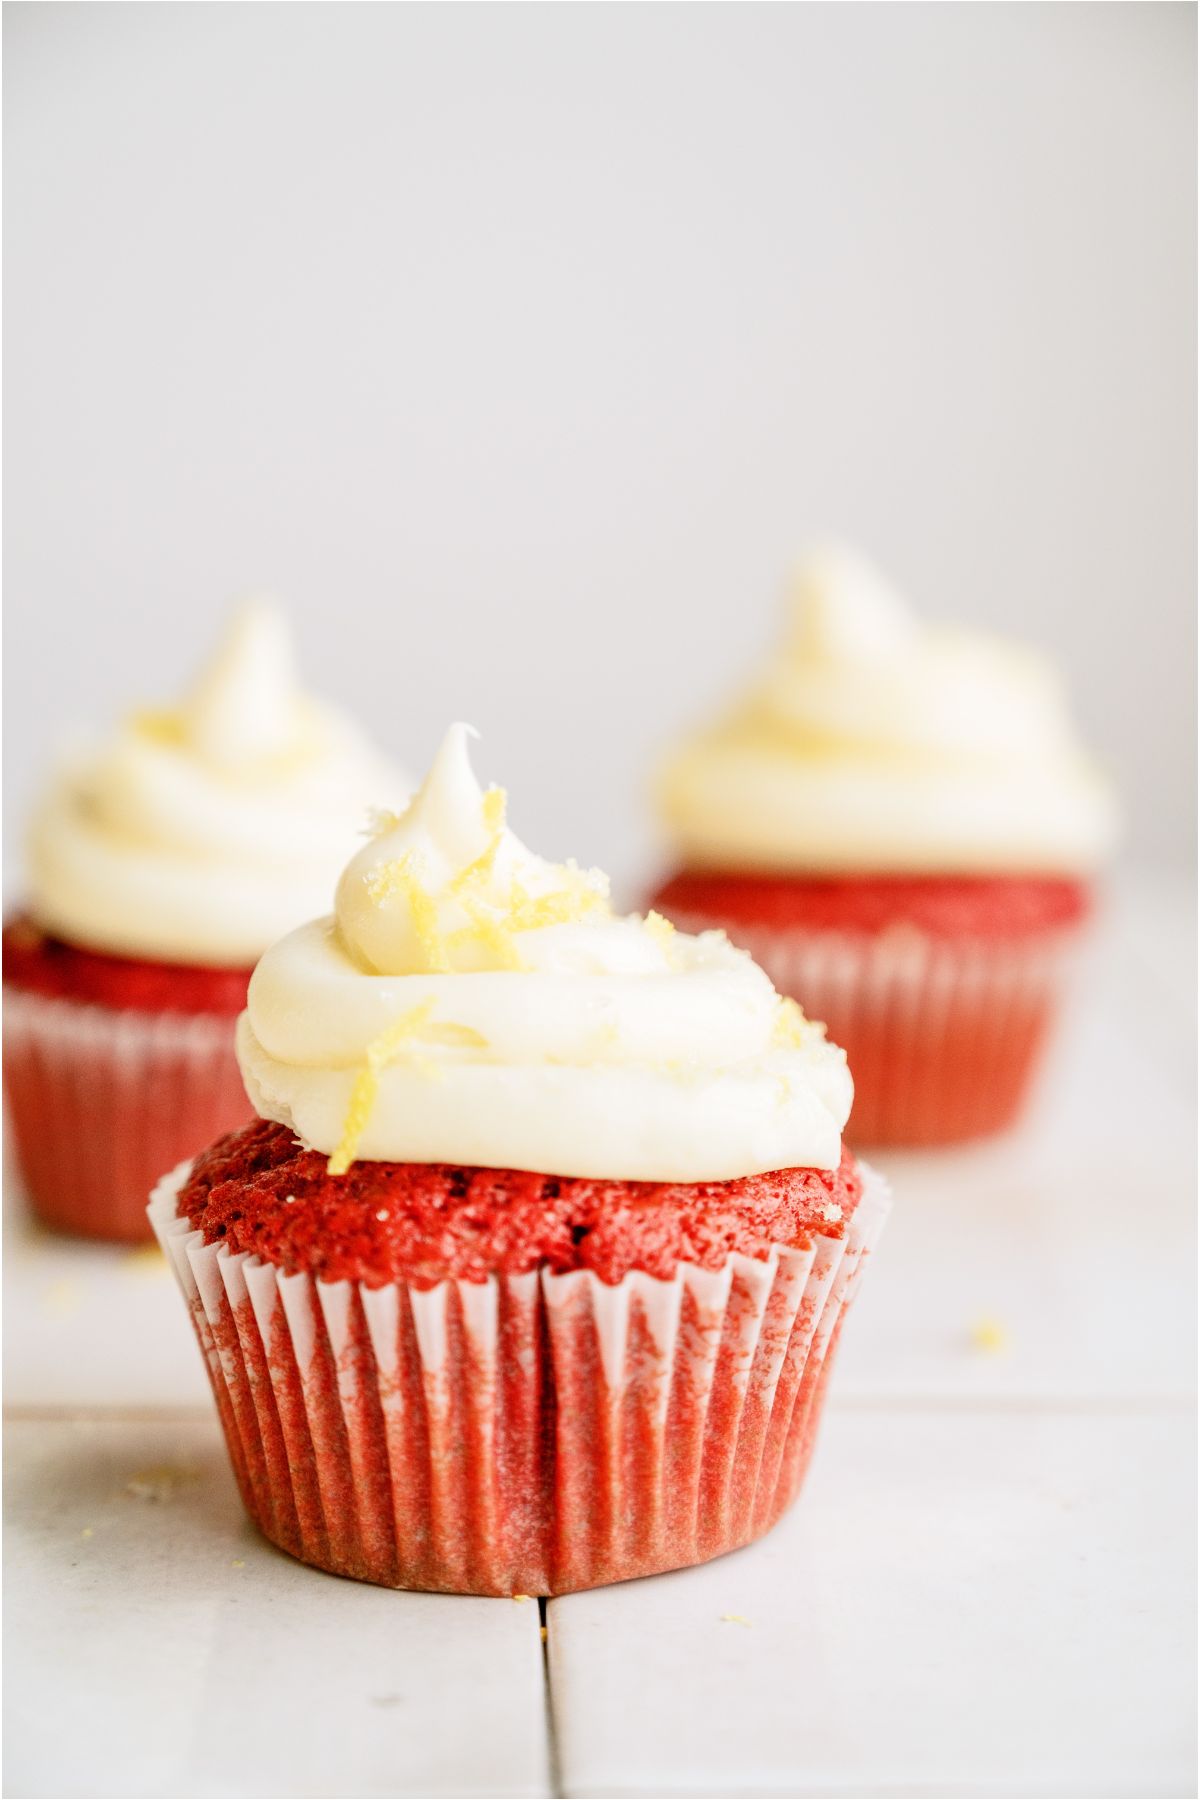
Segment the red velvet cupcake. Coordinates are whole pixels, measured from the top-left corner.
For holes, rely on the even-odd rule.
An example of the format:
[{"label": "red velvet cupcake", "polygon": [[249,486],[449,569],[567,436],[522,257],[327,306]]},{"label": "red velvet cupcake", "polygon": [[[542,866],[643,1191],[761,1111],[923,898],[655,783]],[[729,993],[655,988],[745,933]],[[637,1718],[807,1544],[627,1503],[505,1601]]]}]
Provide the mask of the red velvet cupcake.
[{"label": "red velvet cupcake", "polygon": [[486,1594],[559,1593],[702,1561],[760,1536],[792,1501],[805,1474],[840,1326],[888,1207],[886,1191],[840,1144],[852,1092],[844,1059],[744,955],[717,939],[697,944],[655,919],[613,917],[602,876],[533,858],[503,826],[503,796],[474,784],[460,730],[452,733],[413,807],[353,860],[339,886],[336,916],[295,932],[262,958],[239,1029],[239,1057],[261,1121],[227,1136],[159,1186],[149,1212],[190,1306],[246,1508],[272,1542],[314,1566],[388,1586]]},{"label": "red velvet cupcake", "polygon": [[27,918],[4,928],[4,1071],[6,1095],[24,1186],[37,1216],[54,1228],[113,1240],[140,1241],[146,1239],[145,1194],[199,1132],[209,1137],[248,1115],[249,1108],[233,1048],[233,1021],[244,1005],[250,969],[215,969],[158,963],[89,951],[45,935]]},{"label": "red velvet cupcake", "polygon": [[1114,837],[1112,798],[1073,742],[1061,694],[1048,668],[1032,653],[964,632],[921,628],[873,570],[845,553],[824,553],[798,576],[791,634],[777,663],[724,724],[682,748],[663,770],[659,798],[681,864],[653,902],[684,931],[724,930],[845,1047],[855,1073],[854,1142],[881,1145],[936,1145],[986,1135],[1012,1124],[1027,1094],[1093,900],[1093,872]]},{"label": "red velvet cupcake", "polygon": [[250,973],[261,949],[316,903],[365,818],[367,796],[386,786],[389,778],[349,726],[296,693],[284,625],[270,608],[243,608],[215,664],[179,711],[131,717],[108,746],[63,773],[35,816],[30,843],[30,895],[26,911],[4,930],[4,1081],[23,1181],[35,1213],[55,1227],[111,1240],[146,1238],[145,1197],[151,1185],[189,1149],[250,1116],[233,1046],[233,1020],[243,1007]]}]

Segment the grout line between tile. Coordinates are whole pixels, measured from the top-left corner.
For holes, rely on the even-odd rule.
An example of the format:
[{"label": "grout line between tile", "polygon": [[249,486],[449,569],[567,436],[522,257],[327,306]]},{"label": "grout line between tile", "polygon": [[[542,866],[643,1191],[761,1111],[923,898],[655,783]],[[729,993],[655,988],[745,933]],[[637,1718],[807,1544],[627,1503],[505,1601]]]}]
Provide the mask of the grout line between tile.
[{"label": "grout line between tile", "polygon": [[122,1424],[145,1424],[218,1423],[211,1404],[139,1405],[52,1404],[48,1405],[11,1402],[3,1406],[4,1423],[42,1423],[87,1422]]},{"label": "grout line between tile", "polygon": [[541,1596],[538,1601],[543,1669],[549,1793],[556,1800],[561,1800],[564,1790],[549,1655],[549,1599]]}]

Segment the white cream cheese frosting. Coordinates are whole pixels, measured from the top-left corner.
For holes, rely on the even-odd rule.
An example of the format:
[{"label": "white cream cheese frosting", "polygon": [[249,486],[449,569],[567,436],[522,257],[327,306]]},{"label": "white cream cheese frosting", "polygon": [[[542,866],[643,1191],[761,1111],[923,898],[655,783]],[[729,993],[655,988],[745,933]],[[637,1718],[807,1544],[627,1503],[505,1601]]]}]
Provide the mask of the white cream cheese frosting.
[{"label": "white cream cheese frosting", "polygon": [[299,691],[286,623],[273,604],[251,600],[237,611],[218,654],[182,705],[171,711],[135,714],[123,722],[110,742],[71,758],[34,815],[30,836],[30,913],[43,930],[83,946],[117,954],[207,966],[249,967],[270,942],[326,904],[331,885],[380,796],[397,803],[411,790],[407,779],[386,764],[347,719]]},{"label": "white cream cheese frosting", "polygon": [[468,760],[466,727],[449,732],[421,790],[351,861],[338,884],[335,913],[294,931],[261,958],[238,1029],[238,1052],[247,1089],[259,1114],[290,1126],[306,1146],[328,1154],[335,1175],[356,1159],[456,1163],[583,1177],[656,1181],[723,1180],[785,1167],[836,1168],[853,1089],[843,1054],[720,932],[686,937],[655,916],[614,916],[602,874],[536,858],[507,828],[502,790],[481,791]]},{"label": "white cream cheese frosting", "polygon": [[825,550],[803,565],[794,582],[788,633],[778,657],[724,721],[681,746],[662,769],[657,790],[664,819],[686,866],[824,873],[1085,873],[1101,862],[1115,838],[1114,797],[1073,736],[1064,693],[1050,665],[1034,652],[973,631],[923,625],[872,566],[847,550]]}]

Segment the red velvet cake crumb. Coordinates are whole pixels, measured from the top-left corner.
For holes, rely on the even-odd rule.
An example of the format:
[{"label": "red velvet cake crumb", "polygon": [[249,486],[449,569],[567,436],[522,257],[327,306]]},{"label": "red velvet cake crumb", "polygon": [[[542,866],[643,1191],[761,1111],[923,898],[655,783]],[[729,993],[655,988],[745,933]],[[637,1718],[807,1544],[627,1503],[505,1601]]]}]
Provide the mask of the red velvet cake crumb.
[{"label": "red velvet cake crumb", "polygon": [[847,1150],[836,1172],[793,1168],[724,1182],[673,1184],[568,1178],[510,1170],[362,1161],[340,1177],[329,1177],[325,1155],[301,1149],[289,1129],[262,1119],[217,1141],[197,1159],[176,1208],[211,1243],[223,1238],[232,1251],[253,1251],[288,1274],[306,1271],[327,1280],[356,1279],[377,1287],[399,1278],[425,1289],[450,1276],[481,1282],[493,1273],[519,1274],[546,1264],[555,1273],[587,1268],[612,1285],[634,1269],[668,1279],[681,1261],[718,1269],[733,1251],[763,1258],[773,1244],[804,1247],[814,1235],[840,1237],[862,1194],[861,1175]]},{"label": "red velvet cake crumb", "polygon": [[861,875],[833,877],[682,871],[665,884],[652,904],[666,914],[713,914],[727,918],[732,926],[763,925],[877,935],[895,926],[908,926],[937,937],[1019,937],[1081,922],[1091,908],[1088,884],[1068,878],[1024,876],[889,876]]},{"label": "red velvet cake crumb", "polygon": [[50,998],[61,998],[104,1006],[113,1010],[235,1016],[244,1008],[251,969],[214,968],[123,957],[86,949],[46,935],[28,918],[16,918],[3,928],[3,978],[6,984]]}]

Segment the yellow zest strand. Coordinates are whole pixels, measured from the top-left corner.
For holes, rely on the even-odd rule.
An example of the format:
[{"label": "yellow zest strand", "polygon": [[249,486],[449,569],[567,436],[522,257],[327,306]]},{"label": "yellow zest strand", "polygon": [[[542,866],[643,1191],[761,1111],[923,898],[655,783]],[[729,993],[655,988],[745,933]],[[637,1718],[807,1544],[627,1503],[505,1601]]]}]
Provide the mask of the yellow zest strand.
[{"label": "yellow zest strand", "polygon": [[491,873],[500,842],[498,835],[479,856],[456,875],[447,885],[446,892],[450,897],[460,897],[472,888],[483,885]]},{"label": "yellow zest strand", "polygon": [[[473,1028],[452,1022],[438,1024],[430,1023],[419,1030],[420,1042],[460,1050],[486,1050],[488,1040]],[[444,1064],[420,1053],[414,1049],[401,1049],[407,1066],[414,1072],[431,1081],[444,1081],[446,1073]]]},{"label": "yellow zest strand", "polygon": [[515,945],[507,922],[498,919],[488,912],[483,904],[469,896],[461,896],[461,902],[472,922],[471,932],[467,935],[480,940],[498,959],[502,968],[520,972],[524,965]]},{"label": "yellow zest strand", "polygon": [[581,922],[597,912],[605,912],[608,908],[607,898],[588,883],[579,869],[574,864],[565,864],[559,870],[565,885],[541,895],[531,895],[518,880],[513,881],[509,896],[507,924],[512,931],[532,930],[556,924]]},{"label": "yellow zest strand", "polygon": [[408,897],[414,927],[429,970],[433,972],[449,971],[450,964],[439,927],[436,903],[428,893],[415,885]]},{"label": "yellow zest strand", "polygon": [[328,1160],[328,1173],[333,1176],[343,1175],[355,1159],[358,1146],[377,1098],[380,1072],[401,1053],[405,1043],[420,1034],[432,1011],[434,1002],[430,998],[404,1014],[367,1047],[365,1066],[355,1080],[341,1138],[335,1150]]},{"label": "yellow zest strand", "polygon": [[489,1042],[484,1035],[470,1027],[454,1022],[431,1024],[421,1033],[422,1041],[453,1048],[486,1049]]},{"label": "yellow zest strand", "polygon": [[448,885],[447,892],[453,896],[459,896],[471,888],[482,884],[491,873],[502,839],[505,826],[506,796],[504,789],[492,787],[484,794],[482,807],[484,822],[490,834],[490,840],[483,852],[455,876]]},{"label": "yellow zest strand", "polygon": [[524,892],[516,893],[510,900],[507,924],[511,930],[518,932],[579,921],[596,907],[581,903],[579,896],[568,889],[560,889],[538,896],[531,896]]},{"label": "yellow zest strand", "polygon": [[436,901],[423,883],[421,876],[422,864],[417,854],[409,850],[399,859],[379,865],[367,876],[367,889],[370,899],[377,903],[402,896],[410,911],[413,925],[425,962],[427,972],[446,972],[451,968],[439,926]]}]

